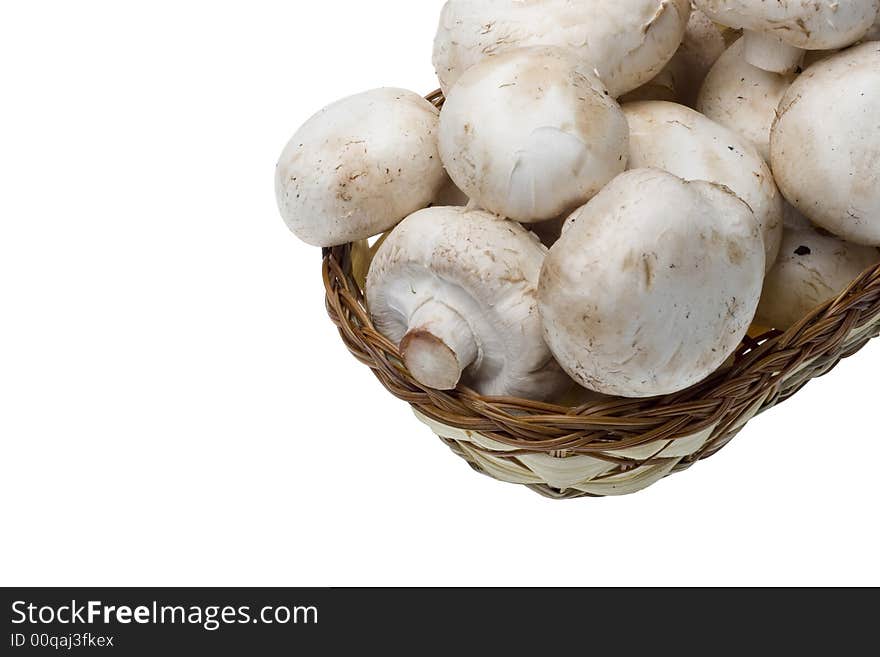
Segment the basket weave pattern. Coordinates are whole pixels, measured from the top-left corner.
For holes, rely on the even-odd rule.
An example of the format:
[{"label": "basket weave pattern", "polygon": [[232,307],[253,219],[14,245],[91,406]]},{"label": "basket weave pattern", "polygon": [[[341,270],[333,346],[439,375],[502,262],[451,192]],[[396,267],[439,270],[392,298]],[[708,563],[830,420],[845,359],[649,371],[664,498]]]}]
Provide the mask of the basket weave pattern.
[{"label": "basket weave pattern", "polygon": [[[412,406],[418,417],[435,431],[454,451],[478,471],[503,481],[526,485],[551,498],[616,495],[636,492],[715,453],[729,443],[754,416],[791,397],[813,378],[824,375],[880,334],[880,265],[863,273],[836,299],[816,309],[785,333],[774,331],[745,339],[727,366],[699,385],[672,395],[650,399],[600,401],[573,408],[518,399],[483,397],[466,388],[446,393],[424,388],[403,367],[398,348],[374,328],[366,308],[363,291],[353,272],[353,244],[324,250],[323,269],[327,311],[350,352],[371,369],[389,392]],[[440,107],[443,97],[437,92],[428,98]]]}]

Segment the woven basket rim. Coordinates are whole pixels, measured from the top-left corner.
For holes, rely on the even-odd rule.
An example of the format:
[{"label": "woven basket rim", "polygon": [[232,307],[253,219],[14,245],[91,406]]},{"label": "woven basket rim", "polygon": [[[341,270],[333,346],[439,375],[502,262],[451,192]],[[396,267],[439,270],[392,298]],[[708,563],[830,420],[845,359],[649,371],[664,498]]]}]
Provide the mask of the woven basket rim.
[{"label": "woven basket rim", "polygon": [[[819,306],[786,332],[771,330],[759,336],[745,338],[734,355],[732,364],[695,386],[674,394],[645,399],[625,399],[593,402],[574,408],[522,399],[484,397],[464,387],[448,392],[429,389],[419,384],[404,367],[398,348],[375,329],[366,308],[363,291],[352,275],[352,243],[323,250],[322,270],[327,311],[351,353],[371,369],[388,391],[434,421],[460,430],[477,432],[514,450],[505,454],[547,454],[557,456],[587,455],[609,459],[608,451],[639,447],[659,441],[674,441],[711,428],[716,437],[681,467],[714,454],[729,441],[737,419],[759,404],[761,411],[790,397],[807,384],[809,378],[783,393],[781,384],[802,369],[823,359],[828,361],[815,369],[826,374],[842,359],[853,355],[880,332],[880,264],[866,269],[838,297]],[[438,90],[426,97],[439,108],[444,98]]]}]

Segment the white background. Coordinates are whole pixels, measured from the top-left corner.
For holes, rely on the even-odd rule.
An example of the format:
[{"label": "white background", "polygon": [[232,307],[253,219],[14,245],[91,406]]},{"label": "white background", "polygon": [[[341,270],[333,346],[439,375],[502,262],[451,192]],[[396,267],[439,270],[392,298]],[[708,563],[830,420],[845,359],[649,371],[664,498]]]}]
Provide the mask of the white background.
[{"label": "white background", "polygon": [[473,473],[348,354],[324,313],[319,251],[296,241],[278,217],[273,194],[273,167],[283,145],[299,125],[324,103],[383,84],[427,92],[436,86],[429,57],[441,1],[122,2],[5,2],[0,23],[0,544],[0,585],[370,585],[880,584],[877,478],[880,340],[752,425],[720,455],[631,498],[550,502],[523,488],[498,483]]}]

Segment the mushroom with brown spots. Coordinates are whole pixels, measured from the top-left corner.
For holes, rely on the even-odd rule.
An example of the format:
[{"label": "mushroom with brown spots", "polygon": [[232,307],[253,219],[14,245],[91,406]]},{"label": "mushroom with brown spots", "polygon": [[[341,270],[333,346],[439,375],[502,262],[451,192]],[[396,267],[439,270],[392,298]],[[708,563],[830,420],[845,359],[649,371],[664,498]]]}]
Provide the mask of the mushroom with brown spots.
[{"label": "mushroom with brown spots", "polygon": [[771,162],[776,181],[787,200],[815,224],[850,242],[880,247],[880,42],[869,42],[845,50],[811,66],[788,89],[780,105],[779,114],[771,133]]},{"label": "mushroom with brown spots", "polygon": [[297,237],[314,246],[329,247],[375,236],[391,228],[411,213],[427,206],[438,193],[447,180],[438,151],[437,140],[439,116],[436,108],[416,93],[399,89],[383,88],[362,93],[339,101],[322,110],[305,123],[286,146],[276,168],[276,197],[282,217]]},{"label": "mushroom with brown spots", "polygon": [[808,227],[798,228],[786,228],[779,259],[766,278],[760,304],[757,311],[756,323],[786,331],[820,305],[835,298],[867,268],[880,263],[880,252],[877,248],[851,244]]},{"label": "mushroom with brown spots", "polygon": [[367,280],[366,294],[369,311],[377,330],[399,347],[405,365],[414,378],[426,387],[443,390],[453,389],[460,383],[488,396],[514,396],[543,400],[556,398],[571,382],[555,362],[543,338],[536,296],[538,277],[547,251],[534,236],[520,225],[485,212],[455,207],[438,207],[419,211],[402,222],[388,237],[373,260]]},{"label": "mushroom with brown spots", "polygon": [[636,169],[621,175],[569,219],[566,229],[545,260],[538,288],[538,299],[547,342],[560,364],[578,384],[601,393],[636,398],[673,393],[700,382],[724,364],[746,334],[759,301],[765,265],[764,251],[758,223],[748,206],[725,187],[702,181],[688,182],[658,169]]}]

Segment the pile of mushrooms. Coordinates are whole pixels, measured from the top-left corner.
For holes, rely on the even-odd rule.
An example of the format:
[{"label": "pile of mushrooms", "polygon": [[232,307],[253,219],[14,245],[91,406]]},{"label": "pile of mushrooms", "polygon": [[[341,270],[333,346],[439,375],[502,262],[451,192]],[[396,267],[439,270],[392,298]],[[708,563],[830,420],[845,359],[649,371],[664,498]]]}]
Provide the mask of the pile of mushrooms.
[{"label": "pile of mushrooms", "polygon": [[432,60],[446,100],[441,111],[412,91],[380,88],[338,101],[309,119],[286,145],[276,169],[276,194],[282,217],[299,239],[323,248],[352,243],[353,274],[364,288],[367,309],[376,329],[396,346],[398,362],[424,390],[470,389],[484,396],[551,400],[668,395],[696,385],[724,367],[751,328],[793,328],[816,307],[840,294],[862,272],[880,260],[880,0],[829,1],[687,0],[448,0],[440,16]]}]

